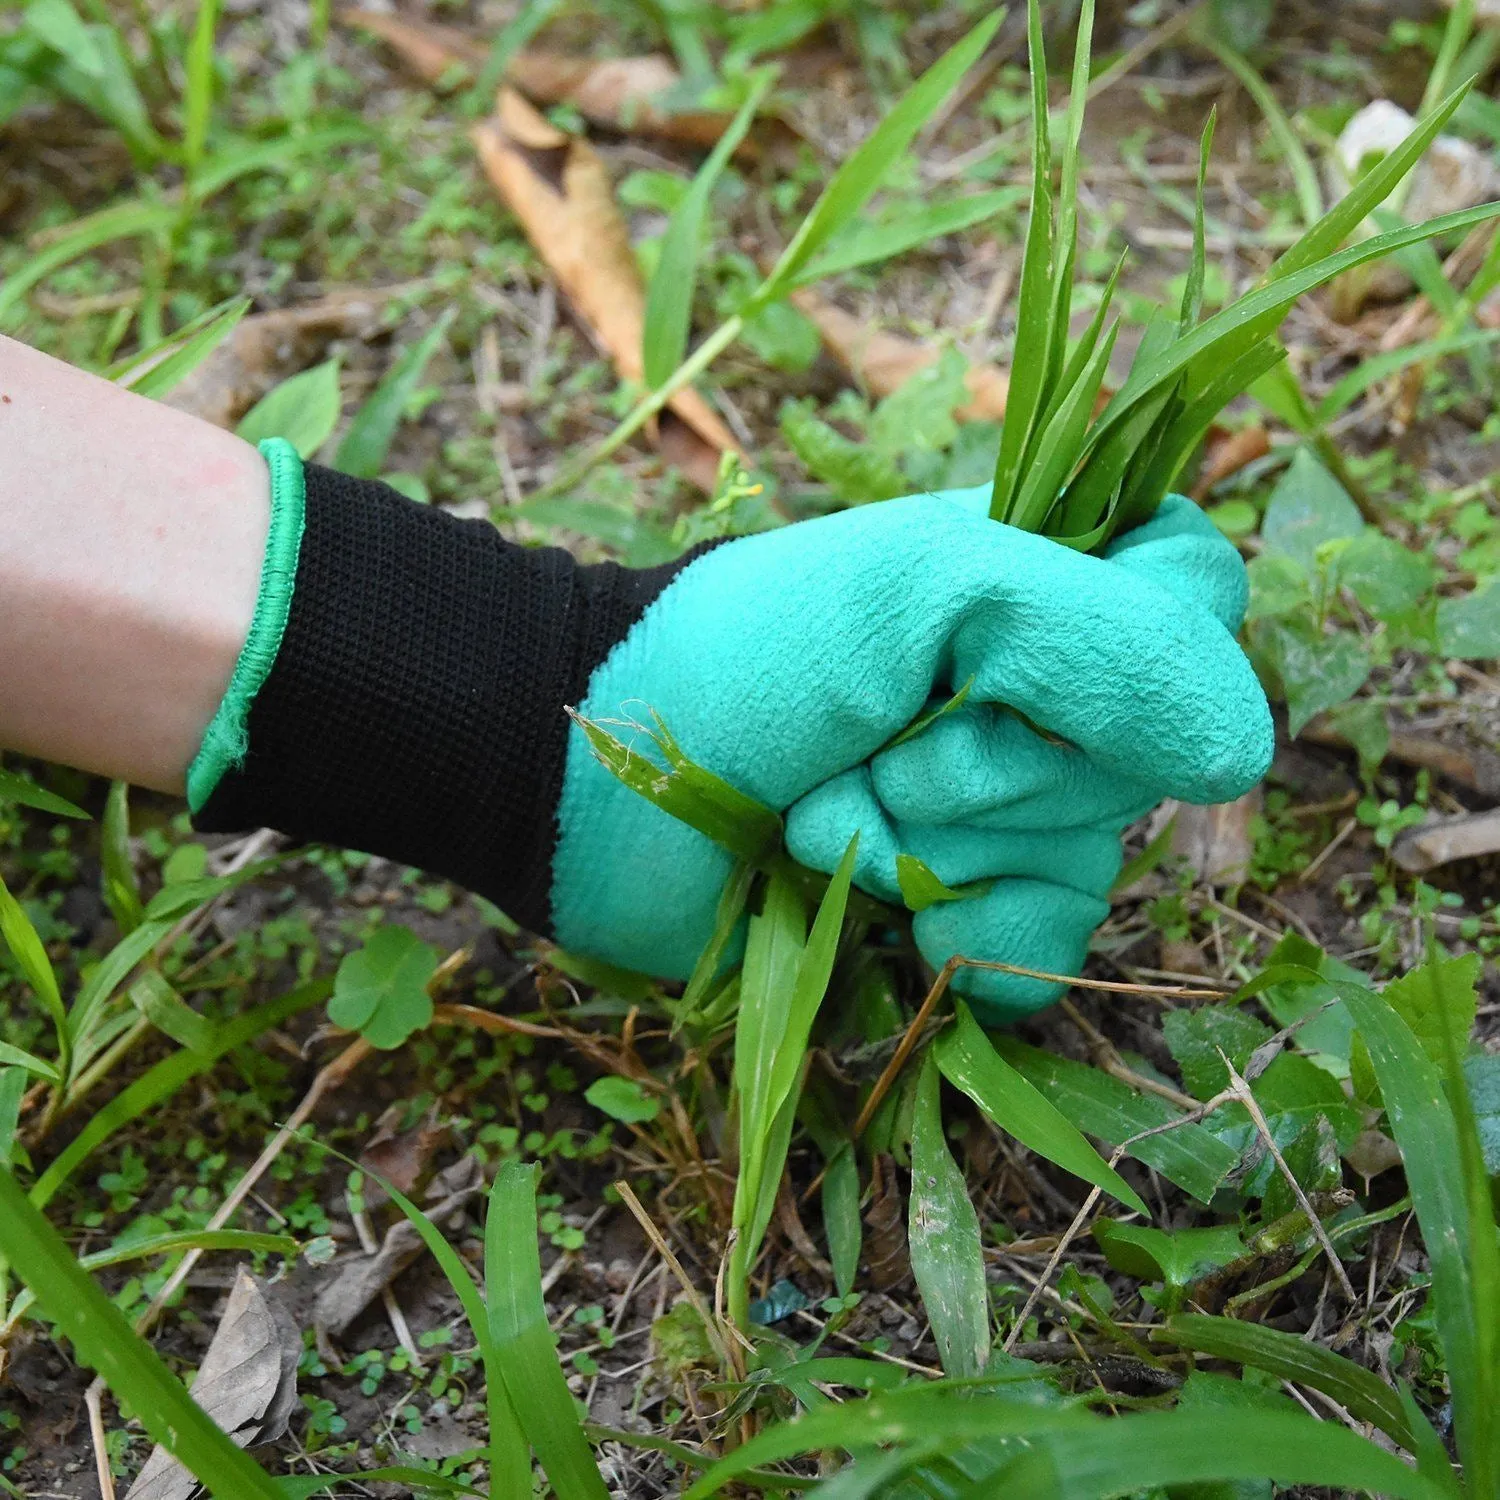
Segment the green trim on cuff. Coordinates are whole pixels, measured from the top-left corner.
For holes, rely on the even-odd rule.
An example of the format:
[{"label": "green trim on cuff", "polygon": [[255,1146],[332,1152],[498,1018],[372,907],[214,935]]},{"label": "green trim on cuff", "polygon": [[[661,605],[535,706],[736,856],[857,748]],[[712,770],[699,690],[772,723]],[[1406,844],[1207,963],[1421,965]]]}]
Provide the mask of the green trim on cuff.
[{"label": "green trim on cuff", "polygon": [[295,448],[283,438],[269,438],[257,445],[271,472],[271,512],[267,544],[252,624],[226,691],[187,775],[187,798],[191,813],[200,812],[227,772],[242,765],[248,749],[248,717],[255,698],[275,664],[290,610],[304,529],[306,496],[303,464]]}]

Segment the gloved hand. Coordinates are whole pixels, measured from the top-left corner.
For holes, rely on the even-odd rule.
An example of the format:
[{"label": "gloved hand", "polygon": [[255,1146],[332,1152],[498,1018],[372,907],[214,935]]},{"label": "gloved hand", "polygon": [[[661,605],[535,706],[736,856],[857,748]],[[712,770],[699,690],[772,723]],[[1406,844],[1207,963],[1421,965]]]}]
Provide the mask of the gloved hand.
[{"label": "gloved hand", "polygon": [[[994,878],[988,895],[920,913],[916,936],[934,964],[956,951],[1055,972],[1076,972],[1119,861],[1117,829],[1165,795],[1205,803],[1236,797],[1264,774],[1273,745],[1266,699],[1234,638],[1247,590],[1239,555],[1192,505],[1178,499],[1099,560],[988,520],[986,489],[890,501],[727,543],[656,570],[580,565],[560,550],[515,547],[484,522],[464,522],[298,460],[285,444],[270,443],[274,521],[256,621],[230,688],[189,776],[190,805],[205,830],[262,826],[386,855],[458,880],[567,947],[661,977],[685,977],[709,936],[731,856],[622,785],[593,756],[567,705],[593,720],[648,722],[654,711],[691,758],[787,816],[790,849],[808,864],[831,870],[856,827],[862,832],[857,882],[890,898],[897,850],[915,853],[949,884]],[[1052,991],[1029,980],[963,970],[957,987],[986,1003],[992,1020],[1046,1002]],[[881,750],[925,708],[973,679],[967,705],[896,749]]]},{"label": "gloved hand", "polygon": [[[874,895],[897,901],[896,852],[915,853],[948,885],[994,879],[985,896],[931,907],[914,919],[916,939],[934,966],[956,953],[1058,973],[1077,973],[1120,864],[1119,830],[1166,796],[1207,803],[1238,797],[1265,773],[1274,746],[1269,707],[1234,637],[1248,594],[1237,552],[1191,502],[1174,497],[1150,524],[1119,540],[1103,561],[988,520],[988,488],[885,502],[731,543],[702,556],[679,575],[592,678],[582,712],[591,719],[642,718],[645,705],[657,712],[691,758],[772,807],[788,811],[788,848],[802,862],[831,873],[856,829],[862,833],[855,882]],[[639,970],[684,976],[706,941],[731,860],[721,849],[629,791],[591,757],[580,733],[570,745],[554,871],[553,914],[560,942]],[[967,968],[954,981],[995,1022],[1048,1003],[1058,986]],[[972,678],[967,704],[893,750],[878,752],[936,696],[941,701]],[[1014,711],[1069,743],[1045,739]]]}]

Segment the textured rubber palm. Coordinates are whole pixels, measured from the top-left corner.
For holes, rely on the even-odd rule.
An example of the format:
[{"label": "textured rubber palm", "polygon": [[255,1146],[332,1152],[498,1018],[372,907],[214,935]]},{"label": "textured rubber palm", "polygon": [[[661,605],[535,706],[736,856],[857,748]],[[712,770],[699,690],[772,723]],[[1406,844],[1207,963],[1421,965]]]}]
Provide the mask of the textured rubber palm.
[{"label": "textured rubber palm", "polygon": [[[1190,502],[1177,499],[1100,560],[988,520],[988,488],[886,502],[723,545],[679,573],[592,676],[582,710],[590,719],[645,720],[654,709],[692,758],[789,816],[788,838],[797,857],[829,870],[856,827],[863,831],[859,884],[890,896],[897,849],[918,853],[944,880],[997,879],[984,898],[931,908],[916,919],[917,940],[934,963],[957,952],[1054,972],[1076,972],[1118,862],[1118,828],[1165,795],[1205,803],[1237,797],[1263,775],[1274,747],[1269,707],[1234,637],[1246,600],[1244,569],[1236,552]],[[675,977],[688,973],[712,927],[716,899],[731,865],[723,851],[623,787],[594,760],[577,729],[568,742],[552,893],[553,927],[562,943],[637,969]],[[1056,990],[1021,978],[967,970],[958,983],[995,1020],[1047,1003]],[[932,699],[972,679],[970,704],[906,745],[878,753]],[[1031,723],[1069,743],[1051,743]]]}]

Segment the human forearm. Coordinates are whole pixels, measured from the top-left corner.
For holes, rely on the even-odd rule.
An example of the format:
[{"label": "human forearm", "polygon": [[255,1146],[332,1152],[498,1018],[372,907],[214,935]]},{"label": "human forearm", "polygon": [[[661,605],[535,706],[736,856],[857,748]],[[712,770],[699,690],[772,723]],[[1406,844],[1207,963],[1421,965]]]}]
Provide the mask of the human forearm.
[{"label": "human forearm", "polygon": [[226,687],[254,612],[269,516],[269,483],[265,462],[251,445],[208,424],[120,389],[0,336],[0,675],[0,746],[164,790],[178,791]]}]

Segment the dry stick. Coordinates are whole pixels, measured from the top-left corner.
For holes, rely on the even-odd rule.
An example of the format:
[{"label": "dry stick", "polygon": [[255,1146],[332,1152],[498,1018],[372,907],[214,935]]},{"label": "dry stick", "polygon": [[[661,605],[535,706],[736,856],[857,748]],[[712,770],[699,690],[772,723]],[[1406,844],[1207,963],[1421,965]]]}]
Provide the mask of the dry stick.
[{"label": "dry stick", "polygon": [[612,1185],[682,1287],[726,1367],[740,1372],[735,1378],[743,1378],[743,1367],[737,1358],[738,1350],[732,1350],[723,1337],[723,1328],[716,1319],[667,1241],[653,1221],[626,1180],[622,1179]]},{"label": "dry stick", "polygon": [[107,1450],[107,1435],[103,1421],[102,1400],[104,1389],[103,1381],[96,1379],[87,1391],[85,1400],[88,1413],[90,1436],[95,1460],[96,1476],[100,1491],[101,1500],[115,1500],[116,1491]]},{"label": "dry stick", "polygon": [[1310,1226],[1324,1251],[1350,1304],[1357,1305],[1357,1295],[1321,1220],[1286,1161],[1271,1132],[1265,1117],[1249,1086],[1222,1049],[1216,1049],[1224,1063],[1231,1082],[1230,1094],[1245,1107],[1292,1192],[1299,1206],[1308,1218]]}]

